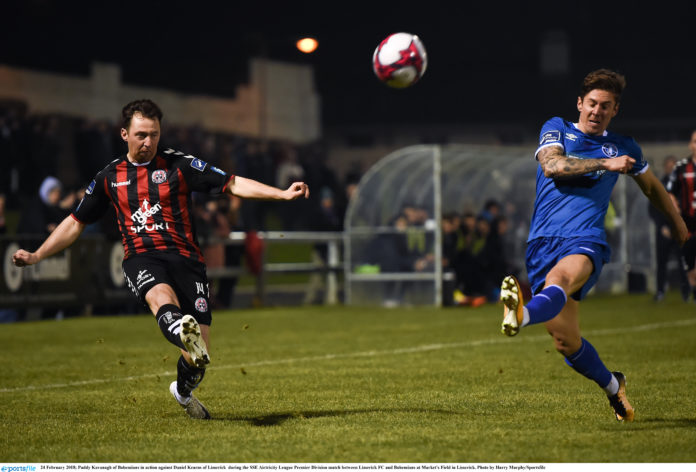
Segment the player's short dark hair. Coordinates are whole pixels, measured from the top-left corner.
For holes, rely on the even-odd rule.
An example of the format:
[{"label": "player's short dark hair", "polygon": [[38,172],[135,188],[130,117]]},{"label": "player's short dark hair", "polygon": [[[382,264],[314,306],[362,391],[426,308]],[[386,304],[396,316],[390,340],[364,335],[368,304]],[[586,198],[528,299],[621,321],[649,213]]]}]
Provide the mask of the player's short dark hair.
[{"label": "player's short dark hair", "polygon": [[134,114],[139,113],[144,117],[150,119],[157,119],[161,124],[163,114],[160,108],[152,100],[146,99],[140,99],[131,102],[124,106],[122,113],[122,125],[124,129],[128,129]]},{"label": "player's short dark hair", "polygon": [[591,91],[597,89],[606,91],[614,94],[617,103],[620,102],[621,96],[626,85],[626,79],[622,74],[608,69],[598,69],[587,74],[583,80],[580,91],[580,97],[583,98]]}]

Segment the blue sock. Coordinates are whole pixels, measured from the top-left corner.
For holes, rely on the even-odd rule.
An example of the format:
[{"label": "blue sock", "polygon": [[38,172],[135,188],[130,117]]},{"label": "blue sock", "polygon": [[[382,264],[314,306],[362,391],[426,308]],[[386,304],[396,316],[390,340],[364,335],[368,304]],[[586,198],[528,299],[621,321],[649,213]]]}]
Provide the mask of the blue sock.
[{"label": "blue sock", "polygon": [[550,320],[556,316],[562,310],[566,303],[567,299],[566,295],[563,289],[556,285],[551,285],[546,287],[529,301],[526,306],[529,316],[529,325],[533,324],[542,323]]},{"label": "blue sock", "polygon": [[587,378],[596,382],[601,388],[605,388],[612,380],[612,374],[604,365],[594,347],[586,340],[582,337],[582,344],[579,350],[573,354],[565,358],[567,364],[579,373]]}]

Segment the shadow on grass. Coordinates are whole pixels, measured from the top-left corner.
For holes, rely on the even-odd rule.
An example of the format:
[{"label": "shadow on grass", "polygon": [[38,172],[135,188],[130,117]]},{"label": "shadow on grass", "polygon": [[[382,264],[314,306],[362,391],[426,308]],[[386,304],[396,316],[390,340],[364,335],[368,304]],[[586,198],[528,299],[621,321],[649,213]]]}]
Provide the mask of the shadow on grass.
[{"label": "shadow on grass", "polygon": [[643,419],[637,418],[634,423],[635,424],[643,427],[643,429],[664,429],[687,428],[692,429],[696,427],[696,418],[649,418]]},{"label": "shadow on grass", "polygon": [[[635,421],[631,423],[626,423],[625,426],[629,428],[625,431],[656,430],[663,430],[684,429],[682,428],[691,429],[696,428],[696,418],[658,418],[654,417],[648,418],[636,417]],[[616,432],[617,430],[613,426],[611,427],[606,426],[601,429],[607,431]]]},{"label": "shadow on grass", "polygon": [[257,416],[247,416],[231,415],[227,416],[213,415],[212,421],[230,421],[247,422],[254,426],[264,427],[280,425],[289,420],[296,419],[309,419],[327,417],[342,417],[352,415],[375,413],[383,412],[388,413],[421,413],[447,415],[460,415],[465,413],[445,410],[419,409],[390,409],[379,408],[375,409],[341,410],[313,411],[299,411],[279,413],[272,413],[267,415]]}]

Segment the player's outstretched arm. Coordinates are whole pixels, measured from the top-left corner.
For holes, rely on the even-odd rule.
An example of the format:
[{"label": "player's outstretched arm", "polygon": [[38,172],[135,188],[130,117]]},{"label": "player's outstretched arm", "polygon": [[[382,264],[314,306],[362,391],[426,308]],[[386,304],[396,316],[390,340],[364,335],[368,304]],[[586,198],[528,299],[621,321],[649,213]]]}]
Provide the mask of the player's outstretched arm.
[{"label": "player's outstretched arm", "polygon": [[688,230],[685,223],[677,209],[672,199],[660,181],[649,168],[645,172],[634,177],[641,190],[655,207],[663,213],[668,219],[672,227],[672,236],[681,246],[685,243],[689,236]]},{"label": "player's outstretched arm", "polygon": [[620,156],[610,159],[579,159],[566,156],[560,146],[548,146],[540,150],[537,155],[537,159],[543,170],[546,177],[557,179],[570,178],[585,174],[591,172],[601,170],[623,173],[627,173],[633,166],[636,160],[627,155]]},{"label": "player's outstretched arm", "polygon": [[55,229],[35,252],[31,252],[21,249],[15,252],[12,259],[14,264],[19,267],[36,264],[42,260],[59,252],[73,244],[83,231],[85,224],[78,221],[69,215]]},{"label": "player's outstretched arm", "polygon": [[271,200],[294,200],[302,197],[309,198],[309,187],[303,182],[294,182],[288,188],[284,190],[264,184],[255,180],[238,176],[235,176],[230,182],[226,188],[226,192],[239,197],[248,199]]}]

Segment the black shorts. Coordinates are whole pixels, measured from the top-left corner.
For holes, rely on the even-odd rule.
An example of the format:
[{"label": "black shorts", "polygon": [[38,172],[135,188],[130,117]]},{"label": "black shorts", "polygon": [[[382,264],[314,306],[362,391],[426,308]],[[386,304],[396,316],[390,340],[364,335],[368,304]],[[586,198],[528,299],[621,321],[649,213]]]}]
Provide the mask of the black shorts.
[{"label": "black shorts", "polygon": [[127,284],[139,300],[147,307],[145,297],[148,291],[157,284],[164,283],[172,287],[178,298],[183,314],[190,314],[201,324],[210,325],[212,320],[209,297],[209,285],[204,264],[175,254],[165,253],[134,255],[123,261],[122,266]]},{"label": "black shorts", "polygon": [[689,271],[693,270],[696,266],[696,236],[691,236],[693,237],[689,238],[682,248],[682,253],[683,253],[687,268]]}]

